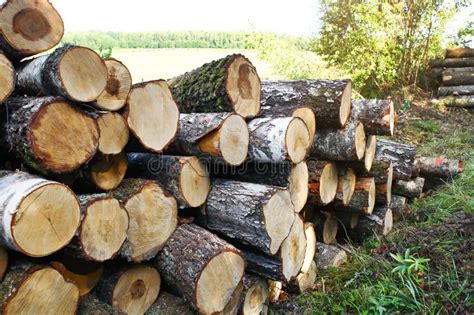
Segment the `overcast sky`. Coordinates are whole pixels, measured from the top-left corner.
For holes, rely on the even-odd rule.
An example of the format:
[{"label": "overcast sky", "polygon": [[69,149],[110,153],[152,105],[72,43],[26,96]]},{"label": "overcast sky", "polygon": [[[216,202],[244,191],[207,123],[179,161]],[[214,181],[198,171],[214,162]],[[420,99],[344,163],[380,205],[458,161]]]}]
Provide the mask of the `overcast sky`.
[{"label": "overcast sky", "polygon": [[[139,31],[168,31],[187,30],[240,31],[250,30],[252,24],[257,31],[268,31],[293,35],[313,35],[319,27],[318,0],[239,0],[235,1],[221,0],[75,0],[51,0],[62,16],[66,27],[66,32],[95,30],[132,32]],[[462,12],[448,24],[448,33],[456,33],[468,18],[474,19],[474,4],[467,8],[464,8]]]}]

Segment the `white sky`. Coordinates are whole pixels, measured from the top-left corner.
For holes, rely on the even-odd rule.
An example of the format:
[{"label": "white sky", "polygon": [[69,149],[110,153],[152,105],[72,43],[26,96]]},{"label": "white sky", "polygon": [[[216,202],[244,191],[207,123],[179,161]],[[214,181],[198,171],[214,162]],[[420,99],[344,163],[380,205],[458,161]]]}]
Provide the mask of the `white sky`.
[{"label": "white sky", "polygon": [[92,30],[136,32],[141,31],[211,30],[234,31],[249,30],[252,23],[257,31],[269,31],[294,35],[311,35],[318,28],[318,0],[240,0],[236,1],[216,0],[74,0],[50,0],[61,14],[67,31],[85,31]]}]

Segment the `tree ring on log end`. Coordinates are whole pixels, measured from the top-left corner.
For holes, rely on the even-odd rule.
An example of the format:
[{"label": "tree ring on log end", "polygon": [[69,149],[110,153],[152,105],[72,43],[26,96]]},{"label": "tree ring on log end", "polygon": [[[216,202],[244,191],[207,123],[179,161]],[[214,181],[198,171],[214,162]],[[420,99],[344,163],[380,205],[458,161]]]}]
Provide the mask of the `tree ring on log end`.
[{"label": "tree ring on log end", "polygon": [[12,236],[16,244],[21,251],[26,254],[33,257],[41,257],[49,255],[57,251],[67,245],[73,237],[79,224],[80,216],[80,211],[79,204],[73,192],[66,186],[56,183],[39,186],[22,199],[11,222]]},{"label": "tree ring on log end", "polygon": [[392,195],[393,174],[393,166],[391,161],[387,171],[387,205],[389,206],[391,205]]},{"label": "tree ring on log end", "polygon": [[6,301],[4,305],[3,314],[75,314],[77,308],[79,297],[79,290],[76,285],[68,281],[56,270],[49,267],[45,267],[32,272],[21,284],[17,291]]},{"label": "tree ring on log end", "polygon": [[323,242],[326,244],[334,244],[336,243],[336,239],[338,228],[338,222],[334,215],[330,214],[329,214],[327,218],[325,220],[323,228]]},{"label": "tree ring on log end", "polygon": [[121,109],[125,104],[131,89],[132,81],[131,75],[128,69],[124,64],[117,60],[112,58],[104,60],[106,66],[108,71],[108,77],[105,90],[100,95],[97,100],[97,106],[102,109],[114,111]]},{"label": "tree ring on log end", "polygon": [[197,281],[195,294],[196,298],[196,304],[199,311],[205,314],[213,314],[218,312],[222,312],[233,296],[233,294],[241,281],[244,273],[245,262],[241,255],[231,250],[225,250],[212,258],[201,272]]},{"label": "tree ring on log end", "polygon": [[312,109],[308,107],[300,107],[295,110],[292,114],[293,117],[297,117],[302,119],[305,123],[308,129],[310,136],[310,140],[313,141],[314,139],[316,128],[317,120],[316,122],[316,117]]},{"label": "tree ring on log end", "polygon": [[351,200],[355,190],[356,182],[356,175],[355,171],[351,168],[347,168],[344,174],[345,175],[338,180],[342,183],[342,187],[337,187],[342,189],[343,203],[344,206],[348,206]]},{"label": "tree ring on log end", "polygon": [[283,242],[281,246],[282,272],[285,279],[289,281],[298,275],[300,271],[304,261],[306,252],[306,240],[303,220],[297,215],[294,221],[287,238]]},{"label": "tree ring on log end", "polygon": [[338,179],[337,168],[336,164],[331,162],[325,165],[321,174],[320,181],[320,195],[321,201],[325,204],[327,204],[334,200],[337,192],[338,184]]},{"label": "tree ring on log end", "polygon": [[365,153],[364,160],[365,169],[369,172],[371,168],[375,157],[376,147],[376,136],[374,135],[369,135],[367,138]]},{"label": "tree ring on log end", "polygon": [[376,197],[376,184],[374,179],[372,178],[368,188],[368,207],[365,211],[366,214],[372,214],[375,205]]},{"label": "tree ring on log end", "polygon": [[104,62],[96,52],[88,48],[75,46],[71,48],[63,54],[59,63],[59,76],[63,86],[69,97],[80,102],[90,102],[96,100],[105,89],[107,82],[108,73]]},{"label": "tree ring on log end", "polygon": [[249,142],[249,132],[248,127],[244,119],[238,115],[232,115],[226,118],[220,129],[220,134],[219,145],[222,157],[225,161],[231,165],[239,165],[243,163],[247,157]]},{"label": "tree ring on log end", "polygon": [[180,176],[180,185],[183,196],[186,201],[190,207],[198,207],[204,204],[206,200],[210,190],[210,180],[208,172],[205,165],[203,165],[197,157],[191,157],[187,158],[182,158],[186,161],[182,168]]},{"label": "tree ring on log end", "polygon": [[358,122],[356,127],[355,130],[355,143],[356,155],[358,159],[359,160],[360,160],[364,157],[366,146],[366,137],[363,124],[359,122]]},{"label": "tree ring on log end", "polygon": [[96,261],[104,261],[110,259],[119,251],[127,236],[128,222],[129,221],[127,212],[116,199],[110,197],[96,200],[87,206],[87,212],[82,222],[81,227],[80,235],[79,239],[86,255]]},{"label": "tree ring on log end", "polygon": [[395,127],[396,119],[396,115],[394,107],[393,102],[390,101],[389,110],[390,110],[389,117],[390,132],[390,136],[393,136]]},{"label": "tree ring on log end", "polygon": [[244,117],[254,117],[260,112],[260,104],[261,82],[254,66],[243,55],[237,55],[232,61],[227,70],[226,75],[226,89],[232,103],[235,112]]},{"label": "tree ring on log end", "polygon": [[103,154],[109,155],[112,154],[118,154],[122,152],[128,142],[129,138],[129,130],[125,120],[121,114],[110,112],[106,112],[108,113],[101,114],[97,120],[100,135],[99,139],[99,143],[98,150]]},{"label": "tree ring on log end", "polygon": [[299,163],[304,160],[310,147],[312,143],[310,139],[310,134],[308,128],[305,123],[301,118],[295,117],[290,122],[286,131],[285,138],[285,146],[287,150],[290,160],[295,164]]},{"label": "tree ring on log end", "polygon": [[341,97],[341,103],[339,115],[341,126],[344,126],[347,122],[349,118],[351,113],[352,99],[352,83],[350,80],[344,89],[344,90]]},{"label": "tree ring on log end", "polygon": [[3,103],[10,95],[14,89],[15,85],[15,71],[13,66],[9,59],[2,53],[0,53],[0,103]]},{"label": "tree ring on log end", "polygon": [[288,187],[293,205],[296,212],[300,212],[303,208],[308,198],[309,189],[308,184],[309,178],[309,174],[307,165],[305,161],[299,163],[292,167],[288,180]]},{"label": "tree ring on log end", "polygon": [[104,156],[106,155],[100,155],[94,159],[95,160],[91,163],[90,172],[90,176],[93,183],[99,188],[103,190],[108,191],[117,188],[120,184],[125,176],[127,170],[128,164],[127,156],[125,153],[121,153],[117,155]]},{"label": "tree ring on log end", "polygon": [[118,308],[128,314],[143,314],[154,302],[158,296],[161,285],[161,277],[156,269],[145,265],[137,265],[123,273],[117,282],[113,290],[112,299],[113,306]]},{"label": "tree ring on log end", "polygon": [[248,290],[245,296],[243,306],[243,314],[261,314],[266,301],[269,295],[269,290],[267,281],[260,279],[253,284]]},{"label": "tree ring on log end", "polygon": [[388,234],[392,229],[393,225],[393,216],[392,211],[389,207],[386,212],[385,214],[383,226],[383,234],[384,236]]},{"label": "tree ring on log end", "polygon": [[22,52],[26,52],[29,54],[34,54],[42,52],[52,48],[59,43],[64,33],[64,27],[63,22],[59,14],[54,8],[49,1],[25,0],[7,1],[2,10],[2,18],[1,27],[3,36],[9,45],[15,50]]}]

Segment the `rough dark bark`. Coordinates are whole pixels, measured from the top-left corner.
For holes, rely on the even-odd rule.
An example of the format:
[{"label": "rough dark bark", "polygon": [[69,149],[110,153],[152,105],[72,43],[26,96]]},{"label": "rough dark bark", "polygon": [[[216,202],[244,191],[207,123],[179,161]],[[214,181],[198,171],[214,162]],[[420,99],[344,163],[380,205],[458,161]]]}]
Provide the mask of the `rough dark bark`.
[{"label": "rough dark bark", "polygon": [[454,67],[473,67],[474,65],[474,58],[468,57],[464,57],[462,58],[452,58],[431,60],[429,64],[431,68],[442,68],[447,67],[445,68]]},{"label": "rough dark bark", "polygon": [[374,235],[381,236],[385,236],[391,231],[393,224],[393,217],[392,210],[387,207],[381,207],[376,209],[370,216],[362,216],[358,225],[353,229],[349,230],[349,234],[350,238],[356,241],[361,242],[365,239],[369,237]]},{"label": "rough dark bark", "polygon": [[108,304],[99,300],[98,298],[91,294],[89,294],[80,298],[79,305],[77,312],[77,315],[126,315],[126,313],[116,308],[115,308]]},{"label": "rough dark bark", "polygon": [[[9,152],[30,167],[43,174],[52,173],[65,173],[73,171],[89,161],[95,155],[98,145],[99,133],[97,123],[84,113],[68,104],[66,100],[60,97],[41,97],[39,98],[11,98],[1,107],[0,124],[0,146],[5,152]],[[64,116],[54,122],[49,121],[49,126],[41,126],[41,118],[45,119],[50,108],[56,115],[60,113]],[[38,140],[38,135],[36,130],[41,130],[44,135],[44,140]],[[38,142],[45,146],[47,141],[51,142],[48,148],[40,146]],[[66,160],[64,156],[68,151],[71,158]],[[52,147],[55,143],[59,148]],[[63,131],[62,135],[57,133]]]},{"label": "rough dark bark", "polygon": [[352,116],[364,124],[366,134],[371,135],[378,135],[393,136],[396,115],[394,111],[393,102],[389,100],[371,99],[373,100],[352,100]]},{"label": "rough dark bark", "polygon": [[455,86],[470,85],[474,85],[474,73],[470,72],[463,72],[453,73],[445,71],[443,71],[442,78],[442,82],[443,86]]},{"label": "rough dark bark", "polygon": [[462,86],[453,86],[439,87],[438,90],[438,96],[443,96],[454,95],[458,96],[465,95],[471,96],[474,95],[474,85],[466,85]]},{"label": "rough dark bark", "polygon": [[447,50],[446,48],[445,58],[457,58],[474,57],[474,49],[470,48],[448,48]]},{"label": "rough dark bark", "polygon": [[264,112],[267,112],[275,107],[280,107],[284,106],[293,110],[301,106],[307,106],[313,109],[316,116],[318,128],[330,128],[335,129],[344,127],[350,112],[351,88],[352,84],[350,80],[302,80],[298,81],[262,81],[262,107],[265,108]]},{"label": "rough dark bark", "polygon": [[388,162],[392,162],[393,171],[393,175],[394,179],[409,180],[412,176],[415,171],[416,167],[415,163],[416,151],[415,147],[403,143],[380,139],[379,139],[377,143],[377,148],[376,153],[375,160],[378,160]]},{"label": "rough dark bark", "polygon": [[406,211],[407,205],[407,198],[402,196],[396,195],[392,195],[392,197],[390,209],[392,210],[393,220],[395,222],[399,222],[403,218]]},{"label": "rough dark bark", "polygon": [[391,202],[392,189],[392,185],[388,185],[387,183],[379,183],[381,184],[376,184],[376,197],[375,201],[376,205],[389,206],[390,206]]},{"label": "rough dark bark", "polygon": [[195,315],[196,313],[183,298],[177,296],[164,291],[161,291],[156,302],[145,312],[145,315]]},{"label": "rough dark bark", "polygon": [[392,189],[392,193],[398,195],[410,198],[420,198],[423,191],[425,180],[423,177],[417,177],[409,181],[397,180],[394,181]]},{"label": "rough dark bark", "polygon": [[343,167],[347,167],[353,169],[358,177],[373,177],[376,183],[386,183],[389,178],[392,171],[391,161],[384,161],[378,160],[373,163],[371,168],[368,172],[363,162],[342,162],[338,164],[339,168]]},{"label": "rough dark bark", "polygon": [[324,206],[333,201],[337,192],[338,181],[336,163],[329,161],[323,161],[312,159],[308,159],[307,163],[308,167],[309,181],[308,180],[309,194],[308,199],[311,204]]},{"label": "rough dark bark", "polygon": [[[235,285],[234,289],[242,279],[244,270],[244,262],[240,252],[234,247],[207,231],[193,224],[183,224],[178,227],[161,252],[153,259],[152,263],[156,266],[166,283],[178,292],[200,312],[206,312],[206,306],[201,304],[197,297],[198,285],[201,275],[211,260],[219,255],[228,254],[233,254],[241,258],[242,269],[240,275],[231,275],[240,277]],[[220,296],[222,308],[214,311],[222,311],[230,299],[233,292],[225,292],[225,296]]]},{"label": "rough dark bark", "polygon": [[262,278],[285,282],[289,283],[292,279],[286,279],[283,275],[283,267],[281,258],[277,256],[270,256],[258,251],[246,250],[242,249],[245,259],[248,265],[246,270],[250,273]]},{"label": "rough dark bark", "polygon": [[317,245],[317,253],[315,257],[316,264],[318,269],[324,271],[332,267],[339,267],[347,261],[347,254],[345,250],[339,248],[339,247],[318,242]]},{"label": "rough dark bark", "polygon": [[348,205],[344,206],[343,200],[335,199],[333,203],[328,206],[328,208],[338,211],[352,212],[368,214],[372,213],[374,205],[375,200],[372,198],[375,198],[375,183],[374,178],[367,177],[365,178],[357,178],[354,192],[350,201]]},{"label": "rough dark bark", "polygon": [[463,161],[454,159],[448,159],[445,157],[417,157],[417,165],[420,170],[420,175],[428,178],[432,177],[449,178],[453,177],[457,175],[463,171],[464,165]]},{"label": "rough dark bark", "polygon": [[[242,55],[238,54],[233,54],[206,64],[182,75],[174,78],[168,81],[182,113],[206,112],[231,112],[235,111],[239,114],[239,108],[234,107],[236,102],[230,94],[227,87],[227,83],[230,79],[228,76],[233,62],[241,58],[245,60],[247,67],[238,70],[239,72],[244,71],[252,73],[258,78],[256,71],[251,62]],[[260,84],[254,87],[246,86],[252,84],[249,82],[239,82],[238,87],[242,94],[251,94],[255,93],[260,99]],[[259,111],[242,115],[248,117],[253,117],[257,115]],[[251,98],[253,94],[246,97]]]}]

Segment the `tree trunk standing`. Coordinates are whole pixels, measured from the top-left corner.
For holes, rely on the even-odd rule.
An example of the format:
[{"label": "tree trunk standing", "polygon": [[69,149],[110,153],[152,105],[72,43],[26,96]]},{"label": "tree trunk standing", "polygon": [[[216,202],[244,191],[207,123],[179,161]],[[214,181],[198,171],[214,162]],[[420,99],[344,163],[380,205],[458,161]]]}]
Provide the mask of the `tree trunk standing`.
[{"label": "tree trunk standing", "polygon": [[166,151],[167,154],[204,156],[208,155],[223,159],[226,164],[237,166],[243,163],[247,157],[249,141],[249,133],[247,124],[241,116],[231,113],[198,113],[196,114],[181,114],[179,122],[179,130],[174,140]]},{"label": "tree trunk standing", "polygon": [[465,85],[463,86],[447,86],[439,87],[438,90],[438,96],[447,96],[451,95],[460,96],[470,96],[474,95],[474,85]]},{"label": "tree trunk standing", "polygon": [[11,267],[0,285],[0,302],[2,306],[2,314],[61,314],[75,314],[77,308],[79,297],[79,291],[77,287],[66,279],[57,271],[50,267],[35,265],[28,262],[19,261]]},{"label": "tree trunk standing", "polygon": [[262,86],[262,106],[270,108],[284,106],[294,110],[300,107],[310,107],[313,111],[317,120],[318,128],[330,128],[335,129],[344,127],[350,115],[351,109],[352,81],[348,80],[302,80],[298,81],[263,81]]},{"label": "tree trunk standing", "polygon": [[0,47],[11,60],[16,63],[22,59],[48,50],[56,46],[60,41],[64,33],[64,27],[63,22],[59,14],[49,1],[20,0],[20,1],[8,0],[2,7],[2,21],[1,25],[2,33],[0,37]]},{"label": "tree trunk standing", "polygon": [[367,238],[374,235],[382,236],[386,236],[391,230],[393,226],[393,218],[391,209],[387,207],[382,207],[377,209],[369,216],[363,216],[361,217],[358,225],[354,229],[349,231],[349,235],[351,239],[361,242]]},{"label": "tree trunk standing", "polygon": [[312,143],[308,129],[306,125],[302,119],[295,117],[287,117],[285,118],[259,118],[251,120],[248,126],[250,134],[249,149],[248,153],[250,158],[256,161],[267,162],[283,162],[288,160],[296,164],[304,160]]},{"label": "tree trunk standing", "polygon": [[173,197],[166,194],[159,184],[153,181],[140,179],[125,179],[117,189],[111,192],[111,195],[117,199],[123,204],[129,215],[129,226],[127,234],[127,238],[120,254],[129,261],[138,262],[150,259],[157,254],[168,240],[176,228],[177,224],[177,205],[176,201]]},{"label": "tree trunk standing", "polygon": [[440,68],[461,67],[474,67],[474,58],[468,57],[465,57],[461,58],[451,58],[441,59],[431,60],[428,65],[432,68]]},{"label": "tree trunk standing", "polygon": [[90,195],[78,195],[81,208],[81,223],[77,232],[75,239],[66,250],[73,252],[73,256],[99,262],[111,259],[119,252],[127,236],[129,221],[127,212],[123,206],[115,199],[105,194],[94,194]]},{"label": "tree trunk standing", "polygon": [[377,99],[367,100],[352,100],[352,116],[364,124],[366,134],[370,135],[393,136],[396,119],[396,115],[392,100],[381,100]]},{"label": "tree trunk standing", "polygon": [[108,74],[107,82],[104,90],[98,97],[94,105],[103,110],[117,111],[124,107],[131,89],[132,81],[131,75],[127,67],[121,62],[113,58],[104,59]]},{"label": "tree trunk standing", "polygon": [[241,281],[244,274],[245,262],[239,251],[235,248],[211,233],[193,224],[183,224],[178,227],[160,253],[153,259],[153,263],[158,269],[165,282],[182,295],[198,312],[208,314],[223,311],[230,300],[236,288]]},{"label": "tree trunk standing", "polygon": [[439,102],[449,107],[471,108],[473,108],[474,106],[474,95],[463,95],[461,96],[455,96],[457,97],[452,96],[444,97],[439,99]]},{"label": "tree trunk standing", "polygon": [[336,199],[333,204],[329,206],[332,209],[339,211],[354,212],[366,214],[371,214],[373,210],[375,204],[376,198],[376,186],[374,178],[369,177],[365,178],[357,178],[354,192],[350,201],[348,205],[344,206],[343,200]]},{"label": "tree trunk standing", "polygon": [[98,54],[89,48],[69,45],[65,45],[56,49],[52,54],[25,61],[17,71],[17,83],[16,88],[19,92],[34,96],[41,95],[56,95],[64,97],[76,102],[90,102],[95,100],[104,90],[106,86],[107,76],[107,69],[103,61]]},{"label": "tree trunk standing", "polygon": [[124,149],[128,142],[129,138],[129,130],[126,122],[124,118],[120,114],[111,112],[99,112],[96,120],[98,125],[99,131],[99,139],[98,152],[99,152],[105,155],[113,155],[121,153]]},{"label": "tree trunk standing", "polygon": [[235,54],[213,61],[180,76],[174,78],[168,81],[182,113],[206,112],[235,112],[245,118],[251,118],[257,116],[260,110],[260,97],[261,83],[255,68],[247,58],[239,54]]},{"label": "tree trunk standing", "polygon": [[10,249],[21,252],[31,257],[41,257],[49,255],[59,250],[68,244],[73,237],[79,224],[80,216],[79,204],[73,192],[67,186],[21,172],[0,171],[0,223],[0,240],[2,244]]},{"label": "tree trunk standing", "polygon": [[317,245],[318,250],[315,258],[316,264],[318,269],[324,271],[332,267],[338,267],[347,262],[347,255],[346,251],[335,246],[322,243],[318,242]]},{"label": "tree trunk standing", "polygon": [[261,279],[257,277],[246,274],[243,278],[243,291],[240,297],[239,310],[239,314],[246,315],[263,314],[265,305],[269,296],[269,292],[268,281]]},{"label": "tree trunk standing", "polygon": [[157,80],[155,81],[148,81],[133,85],[128,98],[127,105],[124,110],[124,117],[133,136],[132,140],[129,146],[135,151],[146,149],[156,153],[160,153],[167,148],[174,139],[178,130],[179,120],[179,111],[168,84],[163,80]]},{"label": "tree trunk standing", "polygon": [[295,165],[290,162],[276,163],[261,163],[254,161],[247,161],[238,167],[234,167],[221,163],[213,163],[210,168],[212,178],[222,178],[245,182],[282,187],[288,189],[290,193],[292,202],[296,212],[300,212],[306,203],[308,196],[308,168],[306,162],[301,162]]},{"label": "tree trunk standing", "polygon": [[421,197],[423,190],[425,179],[421,177],[417,177],[412,180],[408,181],[399,180],[395,180],[393,184],[392,193],[398,195],[410,198],[417,198]]},{"label": "tree trunk standing", "polygon": [[321,161],[313,159],[308,159],[307,163],[308,167],[309,180],[308,184],[309,188],[309,202],[316,205],[326,205],[334,200],[337,192],[338,182],[337,168],[335,162]]},{"label": "tree trunk standing", "polygon": [[354,120],[350,120],[347,124],[344,129],[334,130],[317,130],[314,140],[314,144],[311,150],[311,157],[322,159],[337,161],[356,161],[360,160],[364,157],[366,146],[366,138],[363,124]]},{"label": "tree trunk standing", "polygon": [[87,115],[71,105],[61,97],[42,97],[40,98],[11,98],[1,107],[0,124],[0,145],[5,152],[10,152],[30,167],[42,173],[68,173],[78,168],[89,161],[95,154],[98,146],[99,133],[97,123]]},{"label": "tree trunk standing", "polygon": [[11,95],[14,90],[16,80],[16,76],[14,68],[12,64],[8,58],[0,51],[0,105]]},{"label": "tree trunk standing", "polygon": [[210,182],[208,170],[205,165],[196,157],[191,157],[169,156],[146,153],[128,153],[129,166],[127,173],[129,177],[152,179],[158,182],[166,191],[174,196],[177,200],[180,208],[195,207],[199,207],[205,203],[210,189]]},{"label": "tree trunk standing", "polygon": [[91,294],[85,296],[80,298],[78,309],[76,314],[79,315],[126,315],[126,313],[106,303],[99,300],[98,298]]},{"label": "tree trunk standing", "polygon": [[213,182],[206,205],[202,210],[198,219],[198,223],[208,229],[235,241],[253,247],[270,255],[276,255],[283,241],[287,238],[294,221],[295,215],[290,195],[288,191],[278,187],[218,179]]},{"label": "tree trunk standing", "polygon": [[464,165],[463,161],[459,160],[451,159],[451,160],[444,157],[419,157],[417,160],[418,164],[417,164],[420,169],[420,175],[421,175],[427,178],[433,177],[448,178],[454,177],[463,171]]},{"label": "tree trunk standing", "polygon": [[394,179],[409,180],[412,176],[415,171],[416,167],[415,163],[416,151],[415,147],[401,143],[387,140],[379,139],[377,144],[377,148],[375,158],[377,160],[388,162],[392,162],[393,171],[393,175]]},{"label": "tree trunk standing", "polygon": [[445,58],[459,58],[470,57],[474,57],[474,49],[470,48],[447,48],[446,51]]},{"label": "tree trunk standing", "polygon": [[455,86],[470,85],[474,85],[474,73],[472,72],[464,72],[452,73],[447,71],[443,71],[442,78],[442,82],[443,86]]},{"label": "tree trunk standing", "polygon": [[336,244],[336,237],[338,229],[338,223],[337,218],[334,213],[321,211],[315,211],[312,216],[311,221],[315,228],[316,235],[316,239],[325,243],[326,244]]},{"label": "tree trunk standing", "polygon": [[102,301],[128,314],[133,315],[144,314],[155,301],[159,294],[161,286],[161,278],[159,272],[153,267],[143,264],[140,264],[131,266],[127,265],[123,266],[112,265],[105,269],[106,272],[103,277],[94,290],[95,295]]},{"label": "tree trunk standing", "polygon": [[75,284],[78,287],[80,298],[90,293],[94,288],[102,277],[104,268],[102,264],[90,261],[85,261],[79,258],[69,256],[66,252],[61,262],[53,261],[50,264],[53,268],[63,275],[65,279]]},{"label": "tree trunk standing", "polygon": [[128,167],[128,161],[126,153],[121,153],[116,155],[105,155],[97,154],[91,162],[85,167],[81,171],[78,178],[74,182],[74,187],[81,192],[97,192],[97,190],[110,191],[118,187],[124,178]]},{"label": "tree trunk standing", "polygon": [[390,208],[392,211],[393,220],[394,222],[398,222],[402,220],[406,211],[408,202],[406,197],[395,195],[393,195],[391,204]]},{"label": "tree trunk standing", "polygon": [[283,242],[280,250],[277,255],[272,256],[246,248],[241,248],[247,262],[247,271],[252,274],[265,278],[289,283],[299,274],[305,258],[306,250],[306,241],[303,220],[297,215],[288,236]]},{"label": "tree trunk standing", "polygon": [[183,298],[177,296],[161,290],[157,300],[145,313],[145,315],[195,315],[195,312]]}]

